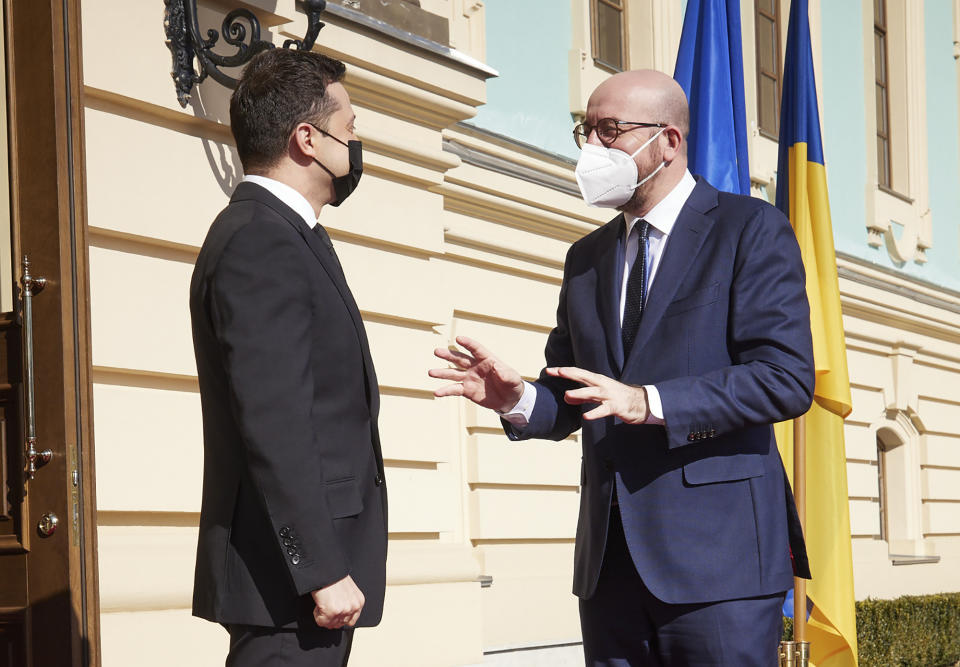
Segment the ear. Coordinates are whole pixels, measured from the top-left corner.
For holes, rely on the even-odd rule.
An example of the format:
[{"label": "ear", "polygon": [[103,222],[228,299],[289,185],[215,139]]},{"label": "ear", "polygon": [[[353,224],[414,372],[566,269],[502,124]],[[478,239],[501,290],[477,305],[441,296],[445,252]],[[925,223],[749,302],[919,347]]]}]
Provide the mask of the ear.
[{"label": "ear", "polygon": [[663,151],[663,157],[665,161],[669,162],[675,159],[681,152],[682,145],[684,140],[681,130],[677,126],[669,125],[665,128],[662,136],[666,137],[666,145]]},{"label": "ear", "polygon": [[318,147],[315,142],[316,140],[316,133],[311,125],[305,122],[301,122],[296,125],[290,140],[290,150],[295,153],[294,158],[312,158],[317,155]]}]

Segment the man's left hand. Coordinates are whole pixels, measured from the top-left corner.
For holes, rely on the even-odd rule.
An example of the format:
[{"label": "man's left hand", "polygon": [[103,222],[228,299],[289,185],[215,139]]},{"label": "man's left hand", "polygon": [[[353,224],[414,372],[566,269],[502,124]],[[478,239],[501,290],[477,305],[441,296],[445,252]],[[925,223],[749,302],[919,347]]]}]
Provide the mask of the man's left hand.
[{"label": "man's left hand", "polygon": [[595,420],[614,415],[629,424],[644,424],[650,415],[645,388],[623,384],[606,376],[574,367],[554,367],[545,369],[548,375],[574,381],[585,386],[565,392],[565,400],[568,404],[575,405],[594,403],[599,405],[582,415],[584,419]]}]

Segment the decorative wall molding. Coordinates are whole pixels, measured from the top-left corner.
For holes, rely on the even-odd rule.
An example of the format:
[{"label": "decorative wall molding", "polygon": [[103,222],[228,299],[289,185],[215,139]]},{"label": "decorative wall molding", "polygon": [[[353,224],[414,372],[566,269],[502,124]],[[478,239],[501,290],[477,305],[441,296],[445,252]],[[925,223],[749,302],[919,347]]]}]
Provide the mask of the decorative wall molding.
[{"label": "decorative wall molding", "polygon": [[595,229],[596,225],[570,219],[572,218],[516,202],[463,185],[452,182],[448,179],[444,184],[433,189],[436,193],[444,195],[444,205],[446,209],[482,219],[489,220],[551,238],[574,242]]},{"label": "decorative wall molding", "polygon": [[[190,609],[197,530],[190,526],[162,526],[158,529],[147,530],[140,524],[133,525],[101,527],[99,536],[101,557],[100,580],[100,605],[102,613],[109,613],[171,609]],[[391,540],[387,563],[387,582],[389,586],[455,583],[476,583],[480,574],[480,565],[468,546],[460,544],[447,544],[426,540]],[[124,562],[141,562],[144,571],[153,572],[152,576],[143,578],[131,587]],[[130,513],[129,521],[149,520],[149,513]],[[181,513],[191,522],[198,520],[199,514]]]},{"label": "decorative wall molding", "polygon": [[[875,150],[867,150],[868,180],[866,227],[868,245],[875,248],[884,247],[892,261],[899,266],[911,262],[922,265],[927,262],[926,252],[933,244],[929,191],[926,64],[924,12],[918,11],[908,2],[889,3],[889,49],[891,120],[893,190],[878,186],[877,156]],[[868,102],[866,111],[868,136],[867,147],[874,146],[876,130],[876,105]],[[865,53],[868,63],[873,63],[872,13],[865,12]],[[869,81],[867,100],[875,99],[872,77],[866,77]]]},{"label": "decorative wall molding", "polygon": [[324,18],[329,20],[330,25],[347,24],[348,29],[357,32],[372,32],[396,42],[406,47],[443,59],[448,65],[485,79],[499,76],[499,72],[473,57],[454,48],[401,29],[337,2],[332,2],[327,6]]},{"label": "decorative wall molding", "polygon": [[578,187],[567,178],[562,178],[552,174],[516,163],[512,161],[474,149],[454,139],[443,139],[443,149],[461,158],[464,163],[476,166],[518,179],[553,189],[572,196],[581,197]]},{"label": "decorative wall molding", "polygon": [[[931,213],[928,209],[918,216],[911,212],[904,216],[893,219],[877,219],[867,225],[869,246],[878,248],[884,246],[895,264],[902,265],[911,262],[923,265],[927,261],[926,250],[932,247],[932,230]],[[891,197],[890,193],[878,192],[878,198],[885,199]],[[877,209],[886,209],[889,202],[878,202]],[[901,227],[898,237],[897,226]]]},{"label": "decorative wall molding", "polygon": [[906,275],[899,271],[871,263],[838,250],[836,254],[838,261],[838,276],[843,280],[848,280],[881,290],[923,304],[935,307],[960,316],[960,293],[923,280]]}]

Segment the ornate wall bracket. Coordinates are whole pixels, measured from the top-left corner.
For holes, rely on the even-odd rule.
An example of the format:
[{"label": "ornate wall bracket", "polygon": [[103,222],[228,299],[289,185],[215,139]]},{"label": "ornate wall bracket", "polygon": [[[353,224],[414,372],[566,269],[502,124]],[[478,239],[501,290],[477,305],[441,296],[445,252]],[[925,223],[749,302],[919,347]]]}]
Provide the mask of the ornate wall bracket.
[{"label": "ornate wall bracket", "polygon": [[[164,26],[167,39],[166,43],[172,54],[173,68],[171,72],[180,106],[187,107],[193,86],[205,80],[208,75],[221,84],[229,88],[236,88],[237,79],[223,72],[221,68],[241,67],[259,53],[274,46],[271,42],[260,40],[260,24],[255,14],[247,9],[236,9],[228,13],[224,19],[220,31],[209,29],[205,40],[201,35],[197,15],[197,0],[165,0]],[[301,0],[307,13],[308,23],[307,32],[302,40],[287,39],[282,47],[311,50],[324,24],[320,19],[320,14],[326,9],[326,0]],[[219,40],[221,33],[226,44],[236,48],[236,52],[226,56],[215,53],[213,49]],[[194,59],[198,61],[199,67],[194,67]]]},{"label": "ornate wall bracket", "polygon": [[929,209],[919,215],[898,216],[901,220],[879,219],[868,225],[868,245],[877,248],[884,246],[893,262],[899,266],[912,261],[917,264],[923,264],[927,261],[926,250],[932,247],[932,232],[931,213]]}]

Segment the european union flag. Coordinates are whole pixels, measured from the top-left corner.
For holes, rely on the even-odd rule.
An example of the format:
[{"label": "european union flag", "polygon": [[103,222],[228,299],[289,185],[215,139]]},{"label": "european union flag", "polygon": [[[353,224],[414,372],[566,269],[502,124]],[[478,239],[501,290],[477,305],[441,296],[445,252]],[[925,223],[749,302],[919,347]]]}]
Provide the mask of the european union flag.
[{"label": "european union flag", "polygon": [[691,172],[702,175],[719,190],[750,195],[739,0],[688,0],[674,77],[683,88],[688,98],[690,110],[690,132],[688,140],[688,162]]}]

